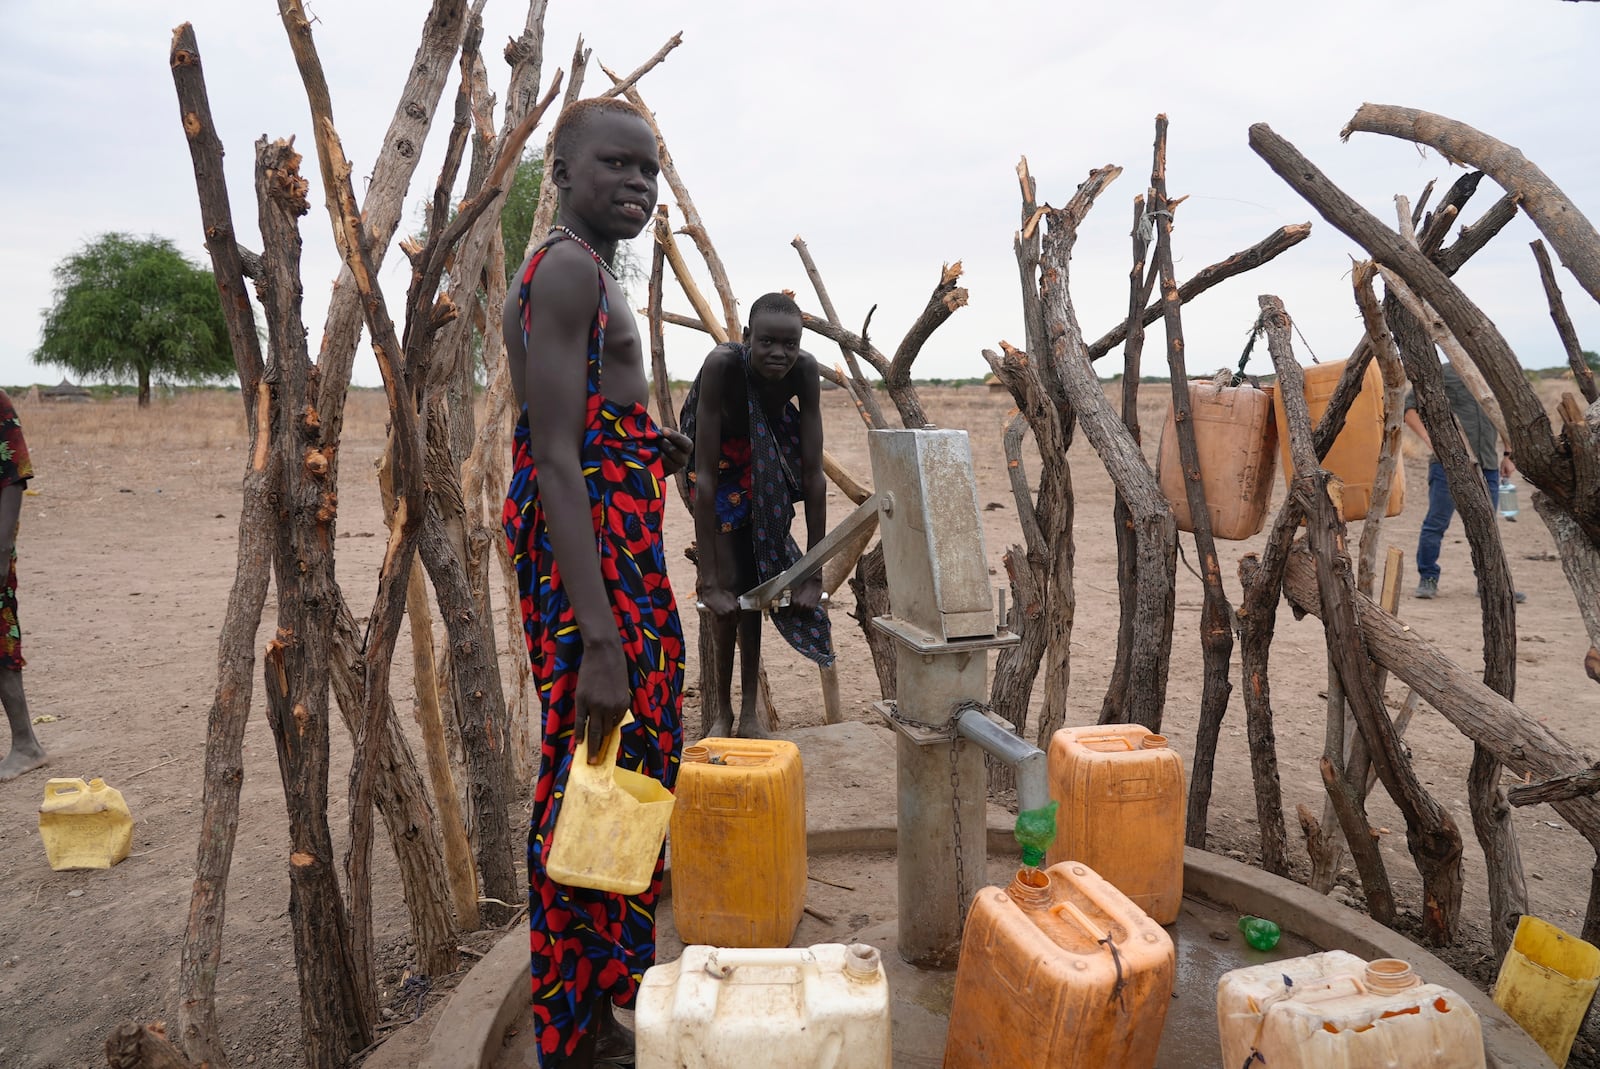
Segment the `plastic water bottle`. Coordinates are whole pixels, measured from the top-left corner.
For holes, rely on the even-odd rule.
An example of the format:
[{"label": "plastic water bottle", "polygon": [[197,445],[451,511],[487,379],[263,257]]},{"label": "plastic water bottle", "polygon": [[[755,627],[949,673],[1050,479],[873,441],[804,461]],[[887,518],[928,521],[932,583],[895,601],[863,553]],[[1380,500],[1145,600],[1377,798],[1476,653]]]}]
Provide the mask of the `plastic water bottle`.
[{"label": "plastic water bottle", "polygon": [[1515,521],[1519,511],[1517,485],[1508,479],[1504,479],[1499,483],[1498,498],[1499,514],[1508,521]]},{"label": "plastic water bottle", "polygon": [[1279,926],[1270,920],[1251,916],[1242,916],[1238,925],[1248,944],[1253,948],[1260,951],[1269,951],[1276,947],[1281,935]]}]

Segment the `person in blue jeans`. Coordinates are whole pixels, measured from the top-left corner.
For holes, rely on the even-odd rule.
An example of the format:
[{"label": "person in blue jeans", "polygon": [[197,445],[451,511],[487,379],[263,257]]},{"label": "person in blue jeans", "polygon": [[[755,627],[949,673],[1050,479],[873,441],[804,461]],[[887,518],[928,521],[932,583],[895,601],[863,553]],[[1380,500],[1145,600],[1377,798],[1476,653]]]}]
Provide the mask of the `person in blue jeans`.
[{"label": "person in blue jeans", "polygon": [[[1488,490],[1491,506],[1497,510],[1500,480],[1514,470],[1510,453],[1502,448],[1498,432],[1463,381],[1450,364],[1446,363],[1441,368],[1447,397],[1467,444],[1477,458]],[[1441,572],[1438,561],[1443,536],[1455,514],[1455,505],[1444,469],[1436,458],[1430,458],[1428,484],[1428,509],[1422,524],[1416,551],[1416,562],[1419,580],[1414,597],[1430,599],[1437,597]],[[1432,449],[1431,439],[1416,409],[1414,389],[1405,400],[1404,422]],[[1515,600],[1520,603],[1527,599],[1521,591],[1515,593]]]}]

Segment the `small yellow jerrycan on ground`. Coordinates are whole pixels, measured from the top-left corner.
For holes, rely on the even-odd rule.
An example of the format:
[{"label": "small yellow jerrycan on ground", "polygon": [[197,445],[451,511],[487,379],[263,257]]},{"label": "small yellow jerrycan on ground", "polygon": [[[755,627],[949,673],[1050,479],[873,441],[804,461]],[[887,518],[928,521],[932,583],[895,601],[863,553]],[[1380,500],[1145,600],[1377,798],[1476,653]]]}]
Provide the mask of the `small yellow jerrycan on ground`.
[{"label": "small yellow jerrycan on ground", "polygon": [[[664,843],[675,799],[663,785],[645,774],[615,767],[621,738],[621,727],[606,736],[602,762],[589,765],[586,740],[577,741],[560,809],[546,856],[546,872],[556,883],[628,895],[638,894],[648,889]],[[623,721],[623,725],[634,722],[631,713]]]},{"label": "small yellow jerrycan on ground", "polygon": [[110,868],[129,856],[134,821],[121,793],[97,777],[88,781],[78,778],[52,778],[46,783],[44,798],[39,811],[39,830],[45,846],[49,863],[53,870]]},{"label": "small yellow jerrycan on ground", "polygon": [[1503,961],[1492,994],[1493,1001],[1537,1041],[1557,1066],[1565,1066],[1577,1033],[1586,1016],[1600,977],[1600,948],[1527,913],[1520,918],[1512,944]]}]

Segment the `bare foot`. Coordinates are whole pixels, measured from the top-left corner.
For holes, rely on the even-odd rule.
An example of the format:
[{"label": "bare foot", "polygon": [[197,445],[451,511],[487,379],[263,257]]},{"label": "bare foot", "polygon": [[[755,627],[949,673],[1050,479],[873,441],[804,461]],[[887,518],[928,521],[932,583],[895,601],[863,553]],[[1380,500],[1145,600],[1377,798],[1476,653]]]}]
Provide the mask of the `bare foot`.
[{"label": "bare foot", "polygon": [[737,737],[749,739],[769,739],[773,736],[765,727],[758,715],[752,712],[741,716]]},{"label": "bare foot", "polygon": [[0,761],[0,782],[7,782],[46,765],[49,759],[43,748],[13,748],[4,761]]},{"label": "bare foot", "polygon": [[729,713],[718,717],[711,722],[705,734],[705,738],[725,738],[732,737],[733,731],[733,715]]}]

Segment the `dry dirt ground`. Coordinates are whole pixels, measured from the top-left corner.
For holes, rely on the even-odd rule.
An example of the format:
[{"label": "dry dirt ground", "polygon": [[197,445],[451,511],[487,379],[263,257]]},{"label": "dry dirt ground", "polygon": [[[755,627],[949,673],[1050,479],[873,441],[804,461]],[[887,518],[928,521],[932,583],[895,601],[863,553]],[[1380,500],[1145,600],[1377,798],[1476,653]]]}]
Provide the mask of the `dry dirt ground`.
[{"label": "dry dirt ground", "polygon": [[[215,677],[216,639],[234,569],[243,435],[238,396],[219,392],[183,395],[140,414],[130,402],[18,407],[37,467],[36,495],[26,497],[19,546],[27,693],[55,776],[100,776],[123,791],[138,821],[131,858],[110,871],[51,872],[35,828],[45,773],[0,786],[0,1068],[101,1066],[100,1041],[122,1019],[175,1019],[177,971],[199,822],[205,721]],[[236,1065],[298,1066],[297,992],[287,917],[287,832],[274,746],[258,700],[246,732],[243,806],[229,892],[218,1010]],[[1518,702],[1582,751],[1600,753],[1600,694],[1580,667],[1587,643],[1545,527],[1528,511],[1501,528],[1517,586],[1529,596],[1518,612]],[[1069,725],[1093,721],[1109,676],[1117,618],[1110,481],[1080,434],[1070,453],[1077,496],[1077,604]],[[1316,760],[1322,744],[1326,675],[1320,623],[1281,612],[1271,674],[1289,828],[1297,802],[1322,807]],[[370,392],[353,400],[343,450],[339,559],[340,582],[359,617],[372,596],[383,531],[372,466],[382,442],[381,396]],[[1483,871],[1464,792],[1471,745],[1436,712],[1424,707],[1406,737],[1424,780],[1464,830],[1468,869],[1464,937],[1452,960],[1482,983],[1488,981]],[[972,433],[990,565],[1001,583],[1000,554],[1019,535],[999,442],[1010,401],[982,387],[925,389],[930,419]],[[1571,929],[1580,923],[1593,856],[1578,835],[1545,806],[1516,812],[1533,911]],[[1406,621],[1468,667],[1480,663],[1481,641],[1467,549],[1458,524],[1446,539],[1440,599],[1401,602]],[[1256,830],[1240,699],[1236,692],[1221,739],[1210,824],[1212,848],[1254,857]],[[1200,684],[1199,580],[1181,566],[1166,731],[1186,757],[1191,752]],[[871,721],[875,683],[846,588],[834,609],[847,717]],[[821,722],[815,671],[781,644],[769,640],[767,654],[783,726]],[[379,845],[375,915],[389,1000],[406,956],[405,916],[387,849]],[[1380,789],[1371,808],[1402,903],[1415,916],[1419,890],[1397,813]],[[824,394],[829,447],[856,473],[869,474],[866,440],[847,399]],[[1405,512],[1384,524],[1385,541],[1412,555],[1425,500],[1425,468],[1413,457]],[[673,506],[667,533],[679,596],[691,591],[692,573],[681,552],[692,531],[687,512]],[[332,821],[342,851],[348,738],[333,726]],[[1236,561],[1262,539],[1222,544],[1224,580],[1237,600]],[[1144,389],[1145,425],[1158,427],[1170,394],[1159,384]],[[393,682],[403,720],[412,703],[411,672],[402,663]],[[684,719],[696,731],[699,698],[689,694]],[[501,640],[507,671],[524,654]],[[269,597],[261,641],[268,637],[276,605]],[[1392,681],[1388,701],[1397,706],[1405,688]],[[1582,1041],[1574,1065],[1595,1063]]]}]

